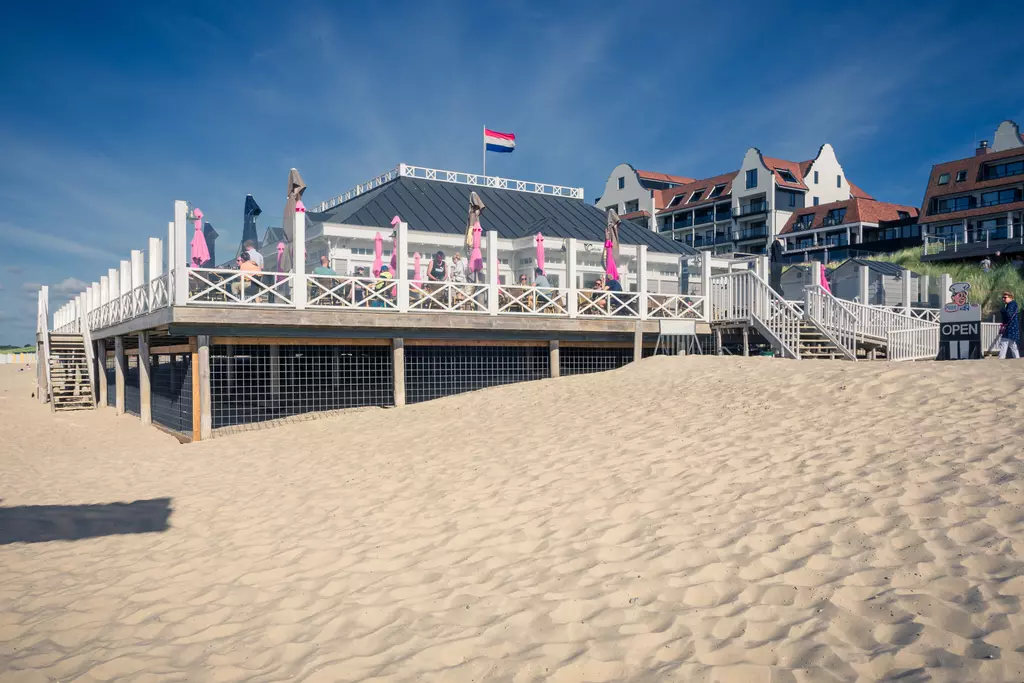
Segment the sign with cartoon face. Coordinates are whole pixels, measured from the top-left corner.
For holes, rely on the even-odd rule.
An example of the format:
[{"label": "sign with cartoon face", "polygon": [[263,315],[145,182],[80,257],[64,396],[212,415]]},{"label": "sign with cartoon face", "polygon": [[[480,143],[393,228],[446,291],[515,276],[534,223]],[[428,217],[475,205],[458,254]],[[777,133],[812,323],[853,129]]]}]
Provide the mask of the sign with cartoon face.
[{"label": "sign with cartoon face", "polygon": [[951,302],[945,305],[940,313],[940,342],[937,360],[951,360],[978,359],[982,358],[981,339],[981,305],[969,303],[970,282],[958,282],[950,286]]}]

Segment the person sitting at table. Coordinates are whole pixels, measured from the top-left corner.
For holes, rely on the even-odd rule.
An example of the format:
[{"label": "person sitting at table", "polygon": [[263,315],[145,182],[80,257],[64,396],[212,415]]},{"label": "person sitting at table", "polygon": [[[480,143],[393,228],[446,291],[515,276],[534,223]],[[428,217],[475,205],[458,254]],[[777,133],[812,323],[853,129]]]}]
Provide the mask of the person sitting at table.
[{"label": "person sitting at table", "polygon": [[[427,273],[428,284],[424,288],[424,292],[428,297],[441,289],[443,283],[449,279],[449,270],[445,258],[444,252],[439,250],[433,256],[428,266]],[[437,303],[429,299],[425,302],[428,307],[434,307]]]},{"label": "person sitting at table", "polygon": [[249,252],[243,250],[238,257],[239,269],[241,272],[235,294],[242,298],[255,295],[259,289],[252,283],[252,275],[260,273],[261,269],[256,262],[252,260]]},{"label": "person sitting at table", "polygon": [[394,302],[395,296],[392,275],[388,265],[382,265],[377,281],[373,285],[373,291],[375,295],[370,302],[370,307],[385,307],[388,302]]},{"label": "person sitting at table", "polygon": [[623,292],[622,285],[618,279],[608,278],[605,289],[610,292],[611,301],[614,306],[613,314],[618,315],[625,315],[629,313],[629,307],[623,305],[623,299],[617,293]]},{"label": "person sitting at table", "polygon": [[608,290],[603,277],[599,275],[591,287],[592,292],[587,293],[581,292],[579,296],[580,299],[581,309],[591,303],[596,308],[603,309],[607,308],[607,296],[602,293]]},{"label": "person sitting at table", "polygon": [[554,290],[543,270],[539,267],[535,269],[535,279],[534,284],[538,289],[537,294],[539,299],[538,304],[538,309],[546,309],[554,302],[556,309],[562,308],[552,298],[551,292]]},{"label": "person sitting at table", "polygon": [[323,275],[336,276],[337,274],[330,266],[328,257],[325,255],[321,255],[320,260],[320,265],[316,267],[312,271],[314,275]]}]

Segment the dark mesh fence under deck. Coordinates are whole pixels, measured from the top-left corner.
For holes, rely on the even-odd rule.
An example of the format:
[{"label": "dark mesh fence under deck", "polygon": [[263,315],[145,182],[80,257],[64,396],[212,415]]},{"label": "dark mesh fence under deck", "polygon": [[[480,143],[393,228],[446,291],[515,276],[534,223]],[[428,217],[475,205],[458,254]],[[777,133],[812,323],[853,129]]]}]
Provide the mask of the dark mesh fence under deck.
[{"label": "dark mesh fence under deck", "polygon": [[212,425],[214,429],[282,418],[307,413],[368,406],[390,406],[394,404],[391,350],[389,346],[302,345],[273,347],[264,345],[211,346],[211,373]]},{"label": "dark mesh fence under deck", "polygon": [[151,356],[151,408],[153,422],[175,432],[192,436],[192,376],[191,353]]},{"label": "dark mesh fence under deck", "polygon": [[545,378],[550,376],[548,346],[405,346],[405,386],[407,403],[415,403],[495,386]]},{"label": "dark mesh fence under deck", "polygon": [[138,355],[126,356],[125,393],[125,412],[137,416],[141,414],[140,382],[139,377]]},{"label": "dark mesh fence under deck", "polygon": [[[559,350],[559,373],[563,376],[601,372],[619,368],[633,361],[634,352],[632,347],[582,347],[562,346]],[[644,351],[647,356],[648,347],[644,347]]]},{"label": "dark mesh fence under deck", "polygon": [[107,406],[114,407],[116,404],[116,388],[115,365],[115,361],[113,356],[107,356],[105,360],[105,365],[104,370],[106,377],[106,402]]}]

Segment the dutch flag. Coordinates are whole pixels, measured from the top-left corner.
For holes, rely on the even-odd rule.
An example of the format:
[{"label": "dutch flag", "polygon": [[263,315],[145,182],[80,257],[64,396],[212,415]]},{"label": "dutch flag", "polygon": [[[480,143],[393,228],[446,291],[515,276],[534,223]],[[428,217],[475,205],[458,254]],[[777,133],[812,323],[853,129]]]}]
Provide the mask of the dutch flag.
[{"label": "dutch flag", "polygon": [[484,133],[485,149],[490,152],[505,153],[510,153],[514,151],[515,147],[515,135],[510,133],[503,133],[489,130],[485,128]]}]

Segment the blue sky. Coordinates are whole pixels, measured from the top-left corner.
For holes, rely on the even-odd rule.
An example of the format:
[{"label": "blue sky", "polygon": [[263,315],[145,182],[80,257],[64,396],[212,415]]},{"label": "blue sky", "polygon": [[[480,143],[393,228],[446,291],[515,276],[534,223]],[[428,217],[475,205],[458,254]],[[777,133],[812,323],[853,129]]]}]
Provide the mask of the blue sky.
[{"label": "blue sky", "polygon": [[1011,4],[937,3],[681,3],[605,2],[403,3],[175,3],[13,3],[0,22],[0,233],[0,343],[24,343],[33,337],[36,288],[40,282],[52,286],[52,309],[155,235],[165,237],[174,198],[191,200],[220,232],[219,257],[233,250],[240,232],[244,195],[252,192],[269,220],[282,213],[287,169],[297,166],[307,183],[307,205],[331,197],[402,162],[458,170],[479,170],[481,126],[517,133],[518,151],[489,159],[490,174],[585,187],[588,202],[598,196],[613,165],[626,160],[641,168],[701,177],[734,170],[748,145],[792,161],[812,158],[822,143],[832,142],[849,178],[880,199],[919,205],[931,164],[965,156],[1006,117],[1024,124],[1024,37],[1002,28],[1019,23]]}]

